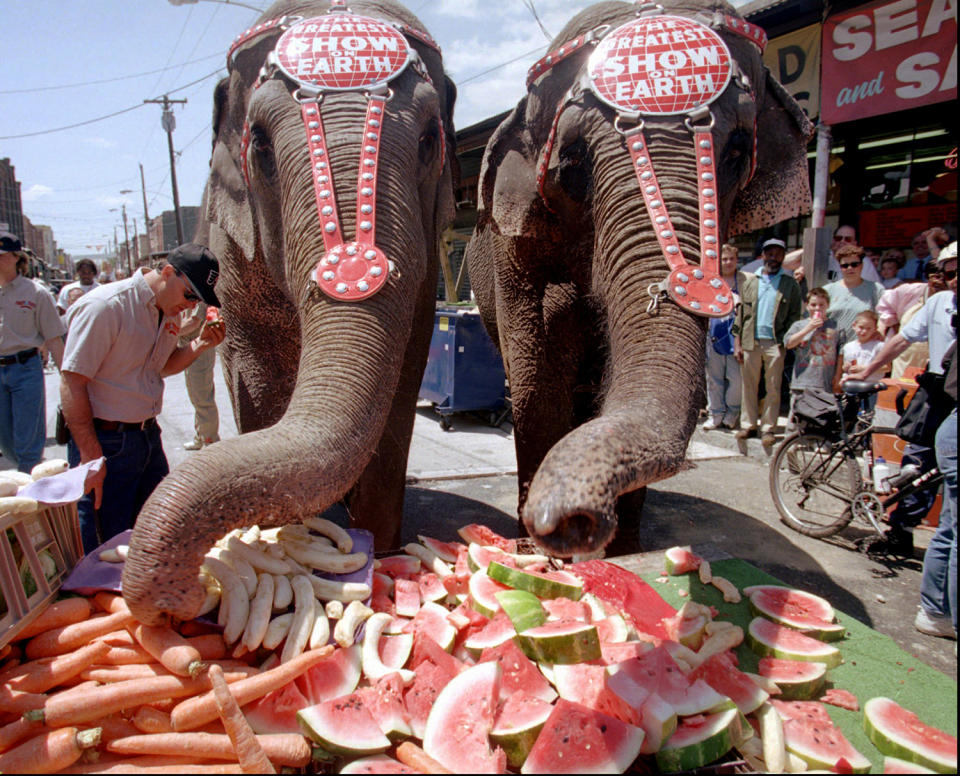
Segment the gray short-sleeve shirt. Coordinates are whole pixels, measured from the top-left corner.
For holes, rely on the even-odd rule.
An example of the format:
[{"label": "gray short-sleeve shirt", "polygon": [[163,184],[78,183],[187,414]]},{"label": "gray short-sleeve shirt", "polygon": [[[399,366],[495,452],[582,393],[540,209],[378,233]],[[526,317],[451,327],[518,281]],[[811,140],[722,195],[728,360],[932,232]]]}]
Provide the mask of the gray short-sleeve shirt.
[{"label": "gray short-sleeve shirt", "polygon": [[47,341],[63,335],[65,328],[56,309],[52,295],[30,279],[23,276],[18,276],[0,289],[0,356],[8,356],[24,350],[40,346]]},{"label": "gray short-sleeve shirt", "polygon": [[158,415],[162,408],[163,381],[160,373],[178,343],[179,326],[176,318],[163,317],[156,305],[153,291],[146,281],[143,270],[131,278],[102,286],[88,293],[72,305],[67,314],[68,332],[62,370],[80,374],[90,379],[87,387],[94,417],[119,422],[140,422]]}]

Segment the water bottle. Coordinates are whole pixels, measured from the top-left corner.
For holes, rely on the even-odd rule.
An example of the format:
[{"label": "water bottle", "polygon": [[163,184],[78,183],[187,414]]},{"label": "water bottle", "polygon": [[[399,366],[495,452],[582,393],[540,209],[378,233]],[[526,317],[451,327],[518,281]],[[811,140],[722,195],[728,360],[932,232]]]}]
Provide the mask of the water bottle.
[{"label": "water bottle", "polygon": [[891,475],[892,471],[889,465],[882,456],[877,456],[873,468],[874,488],[877,493],[885,494],[890,493],[891,489],[888,479]]},{"label": "water bottle", "polygon": [[914,464],[907,464],[900,469],[899,473],[888,481],[888,485],[892,488],[900,489],[901,487],[915,479],[921,473],[919,467]]}]

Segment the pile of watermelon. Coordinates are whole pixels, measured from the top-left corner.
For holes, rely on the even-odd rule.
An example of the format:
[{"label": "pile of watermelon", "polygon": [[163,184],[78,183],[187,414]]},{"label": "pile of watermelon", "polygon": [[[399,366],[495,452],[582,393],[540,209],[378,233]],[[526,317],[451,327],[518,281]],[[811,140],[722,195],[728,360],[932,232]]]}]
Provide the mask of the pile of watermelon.
[{"label": "pile of watermelon", "polygon": [[[622,773],[642,759],[648,768],[669,772],[699,768],[721,759],[741,759],[758,771],[780,772],[824,768],[844,772],[867,772],[871,765],[834,726],[821,701],[826,671],[842,659],[833,641],[844,635],[827,601],[803,592],[765,586],[744,590],[756,615],[746,634],[735,624],[716,620],[713,608],[689,600],[677,612],[640,578],[602,560],[557,567],[546,557],[517,553],[516,542],[473,524],[459,530],[465,543],[444,543],[423,536],[402,555],[379,560],[364,635],[354,646],[340,649],[297,681],[243,709],[257,733],[304,731],[347,773],[418,773],[395,757],[399,742],[417,740],[436,766],[457,773]],[[872,740],[889,755],[940,770],[949,763],[950,738],[913,718],[911,727],[896,716],[902,711],[871,700],[864,716]],[[759,676],[740,671],[735,650],[744,640],[762,656]],[[680,557],[673,547],[665,558],[671,573],[702,573],[697,556]],[[956,770],[956,742],[953,738],[953,766]]]}]

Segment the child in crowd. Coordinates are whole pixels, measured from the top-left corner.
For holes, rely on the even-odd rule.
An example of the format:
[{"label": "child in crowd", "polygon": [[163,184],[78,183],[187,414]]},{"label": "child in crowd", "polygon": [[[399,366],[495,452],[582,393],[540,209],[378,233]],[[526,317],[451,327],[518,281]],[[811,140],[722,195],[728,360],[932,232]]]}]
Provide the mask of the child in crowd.
[{"label": "child in crowd", "polygon": [[900,265],[896,259],[887,257],[882,260],[880,267],[881,282],[885,289],[893,288],[899,285],[903,282],[898,276]]},{"label": "child in crowd", "polygon": [[[843,348],[843,370],[844,374],[850,371],[854,366],[868,364],[883,344],[883,339],[878,330],[878,317],[875,311],[868,310],[858,313],[854,320],[853,328],[856,339],[845,344]],[[878,370],[868,376],[867,380],[880,380],[884,375],[884,370]]]},{"label": "child in crowd", "polygon": [[815,388],[832,392],[838,392],[843,362],[840,356],[843,335],[834,319],[826,317],[830,302],[829,294],[822,288],[817,287],[808,292],[806,300],[807,317],[795,322],[786,333],[784,343],[787,350],[795,350],[793,377],[790,384],[791,398],[790,414],[792,419],[794,404],[798,395],[806,388]]}]

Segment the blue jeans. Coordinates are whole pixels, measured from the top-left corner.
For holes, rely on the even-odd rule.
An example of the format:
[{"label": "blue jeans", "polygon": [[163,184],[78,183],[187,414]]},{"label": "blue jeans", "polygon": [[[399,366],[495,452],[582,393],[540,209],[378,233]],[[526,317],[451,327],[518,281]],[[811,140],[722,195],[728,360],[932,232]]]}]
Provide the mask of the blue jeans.
[{"label": "blue jeans", "polygon": [[19,471],[29,473],[34,466],[42,460],[46,433],[45,391],[43,369],[39,355],[33,355],[23,364],[18,362],[0,367],[0,452],[17,465]]},{"label": "blue jeans", "polygon": [[957,411],[955,408],[938,429],[936,439],[937,464],[944,476],[943,502],[938,527],[925,552],[921,585],[921,605],[932,616],[951,617],[955,629],[957,625],[957,536],[956,531],[957,509]]},{"label": "blue jeans", "polygon": [[[97,430],[97,436],[106,460],[106,475],[103,485],[102,503],[99,510],[94,510],[94,495],[92,491],[84,496],[78,503],[79,518],[84,551],[90,553],[104,542],[133,526],[142,506],[158,484],[169,473],[169,466],[162,448],[161,432],[158,425],[145,431],[115,431]],[[79,451],[72,438],[68,444],[68,458],[71,468],[81,463]]]},{"label": "blue jeans", "polygon": [[706,366],[707,409],[711,417],[733,426],[739,420],[741,407],[741,381],[740,364],[733,355],[720,355],[714,349],[712,343],[707,341]]}]

